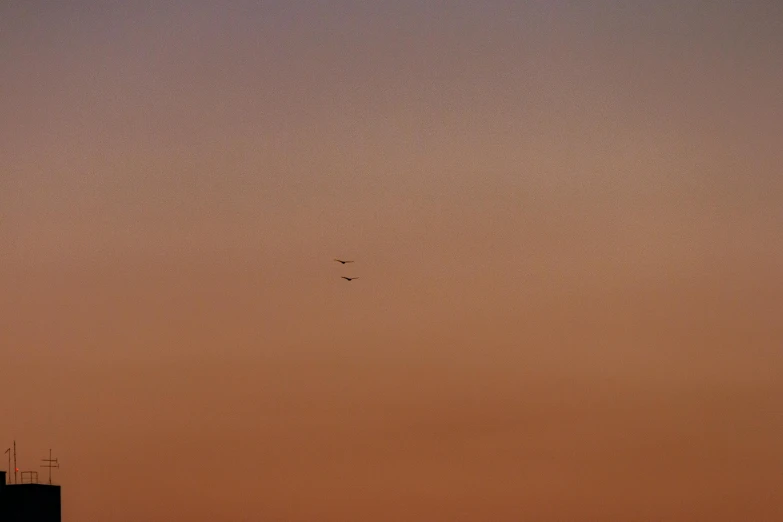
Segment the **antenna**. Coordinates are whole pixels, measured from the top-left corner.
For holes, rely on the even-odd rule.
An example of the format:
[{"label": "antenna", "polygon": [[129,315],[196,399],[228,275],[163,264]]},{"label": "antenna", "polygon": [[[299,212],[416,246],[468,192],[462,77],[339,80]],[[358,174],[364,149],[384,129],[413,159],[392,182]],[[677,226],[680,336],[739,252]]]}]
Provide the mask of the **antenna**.
[{"label": "antenna", "polygon": [[14,471],[14,484],[17,484],[17,475],[18,471],[16,453],[16,443],[14,439],[13,443]]},{"label": "antenna", "polygon": [[48,482],[50,486],[52,483],[52,468],[59,468],[59,463],[57,459],[58,458],[52,459],[52,451],[53,450],[49,449],[49,459],[40,459],[47,464],[42,464],[41,467],[45,467],[49,468],[49,478]]},{"label": "antenna", "polygon": [[8,475],[6,479],[6,483],[10,484],[10,480],[11,462],[11,449],[9,446],[9,448],[3,452],[8,454],[8,466],[7,471],[8,469]]}]

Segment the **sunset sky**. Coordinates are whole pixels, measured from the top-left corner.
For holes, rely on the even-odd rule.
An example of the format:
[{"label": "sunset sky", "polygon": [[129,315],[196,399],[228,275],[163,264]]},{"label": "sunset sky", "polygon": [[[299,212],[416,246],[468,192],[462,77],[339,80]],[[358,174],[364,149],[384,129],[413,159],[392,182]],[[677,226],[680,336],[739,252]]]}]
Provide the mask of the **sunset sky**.
[{"label": "sunset sky", "polygon": [[565,522],[781,522],[783,510],[783,1],[336,0],[332,1],[1,1],[0,6],[0,453],[16,439],[20,468],[38,470],[50,447],[60,460],[64,522]]}]

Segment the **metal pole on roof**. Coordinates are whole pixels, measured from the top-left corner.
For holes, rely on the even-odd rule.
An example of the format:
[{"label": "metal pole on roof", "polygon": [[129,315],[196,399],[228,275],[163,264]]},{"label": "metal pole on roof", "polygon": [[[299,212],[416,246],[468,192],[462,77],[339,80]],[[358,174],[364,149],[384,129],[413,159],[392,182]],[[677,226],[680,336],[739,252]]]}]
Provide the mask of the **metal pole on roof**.
[{"label": "metal pole on roof", "polygon": [[8,470],[8,475],[6,478],[6,483],[10,484],[10,480],[11,462],[11,449],[10,447],[4,452],[8,454],[8,465],[7,472]]},{"label": "metal pole on roof", "polygon": [[52,459],[52,451],[53,450],[49,449],[49,459],[42,459],[42,461],[48,463],[40,466],[49,468],[49,478],[48,482],[51,486],[52,482],[52,468],[59,468],[59,464],[57,458]]}]

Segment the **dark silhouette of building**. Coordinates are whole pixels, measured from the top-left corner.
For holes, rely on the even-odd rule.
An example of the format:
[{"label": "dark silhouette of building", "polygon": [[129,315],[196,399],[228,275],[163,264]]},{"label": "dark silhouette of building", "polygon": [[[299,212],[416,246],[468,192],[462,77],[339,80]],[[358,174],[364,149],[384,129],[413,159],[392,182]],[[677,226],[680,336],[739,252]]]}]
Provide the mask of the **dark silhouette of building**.
[{"label": "dark silhouette of building", "polygon": [[6,472],[0,470],[0,522],[61,522],[61,491],[59,485],[31,483],[6,484]]}]

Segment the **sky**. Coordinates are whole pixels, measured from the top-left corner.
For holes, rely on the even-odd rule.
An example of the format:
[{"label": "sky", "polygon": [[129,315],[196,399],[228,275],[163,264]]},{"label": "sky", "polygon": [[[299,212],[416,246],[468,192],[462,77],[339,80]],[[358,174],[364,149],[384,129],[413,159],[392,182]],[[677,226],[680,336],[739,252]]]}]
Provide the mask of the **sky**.
[{"label": "sky", "polygon": [[438,521],[777,522],[783,518],[783,234],[783,4],[775,1],[347,1],[6,1],[0,9],[0,447],[16,442],[20,468],[36,470],[50,447],[62,463],[54,478],[63,485],[63,521]]}]

